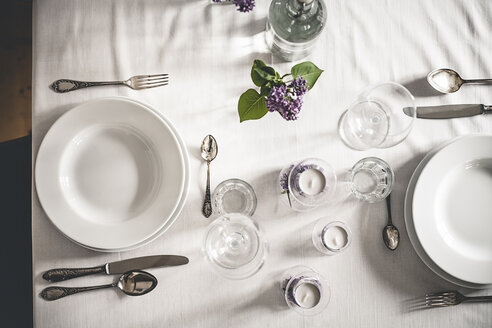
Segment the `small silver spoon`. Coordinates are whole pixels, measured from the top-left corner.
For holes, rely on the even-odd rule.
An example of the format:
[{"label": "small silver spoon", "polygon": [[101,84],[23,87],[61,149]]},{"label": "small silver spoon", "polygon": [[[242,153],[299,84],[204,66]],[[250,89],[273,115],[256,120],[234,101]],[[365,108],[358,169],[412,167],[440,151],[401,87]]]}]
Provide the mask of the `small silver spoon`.
[{"label": "small silver spoon", "polygon": [[205,197],[202,212],[207,219],[212,213],[212,209],[210,193],[210,162],[216,158],[218,151],[218,147],[215,138],[211,135],[207,135],[204,139],[201,146],[201,157],[207,161],[207,180]]},{"label": "small silver spoon", "polygon": [[119,280],[114,283],[105,285],[84,287],[66,287],[54,286],[45,288],[40,294],[40,295],[44,300],[51,301],[55,300],[78,293],[92,290],[116,287],[123,291],[126,294],[132,296],[141,296],[153,290],[156,286],[158,281],[156,277],[149,273],[144,271],[130,271],[120,276]]},{"label": "small silver spoon", "polygon": [[386,226],[384,228],[382,233],[384,242],[388,249],[392,250],[393,251],[398,247],[400,238],[398,229],[392,224],[391,207],[390,195],[389,194],[386,198],[386,202],[388,215],[388,222]]},{"label": "small silver spoon", "polygon": [[427,79],[428,83],[435,89],[443,93],[453,93],[459,90],[462,85],[466,83],[471,84],[492,84],[492,79],[480,79],[466,80],[461,78],[459,74],[455,71],[451,69],[436,69],[428,74]]}]

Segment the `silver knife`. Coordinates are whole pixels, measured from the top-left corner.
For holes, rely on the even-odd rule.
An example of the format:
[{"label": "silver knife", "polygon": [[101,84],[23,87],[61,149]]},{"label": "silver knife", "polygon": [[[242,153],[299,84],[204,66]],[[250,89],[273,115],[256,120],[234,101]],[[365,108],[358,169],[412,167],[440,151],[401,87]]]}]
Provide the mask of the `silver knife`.
[{"label": "silver knife", "polygon": [[189,261],[187,257],[175,255],[156,255],[150,256],[140,257],[119,261],[108,263],[101,266],[86,268],[64,268],[54,269],[47,271],[42,275],[44,279],[51,282],[56,282],[97,273],[104,273],[108,275],[113,274],[121,274],[133,270],[139,270],[148,268],[168,266],[177,266],[187,264]]},{"label": "silver knife", "polygon": [[[483,114],[488,114],[492,113],[492,106],[489,106],[481,104],[459,104],[455,105],[430,106],[426,107],[416,107],[417,118],[432,119],[443,119],[464,117],[468,117]],[[413,107],[404,107],[403,110],[405,114],[409,116],[413,116]]]}]

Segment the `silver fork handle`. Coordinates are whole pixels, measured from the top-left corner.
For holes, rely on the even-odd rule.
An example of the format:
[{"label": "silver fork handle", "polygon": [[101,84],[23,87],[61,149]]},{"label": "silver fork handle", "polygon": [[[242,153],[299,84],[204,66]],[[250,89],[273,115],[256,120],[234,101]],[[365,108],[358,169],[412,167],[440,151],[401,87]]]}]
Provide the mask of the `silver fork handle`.
[{"label": "silver fork handle", "polygon": [[464,302],[492,302],[492,296],[478,296],[474,297],[465,297],[463,301]]},{"label": "silver fork handle", "polygon": [[119,85],[124,84],[124,81],[117,81],[95,82],[88,82],[80,81],[65,79],[60,79],[52,83],[51,86],[54,91],[58,93],[63,93],[83,88],[95,86],[112,85]]}]

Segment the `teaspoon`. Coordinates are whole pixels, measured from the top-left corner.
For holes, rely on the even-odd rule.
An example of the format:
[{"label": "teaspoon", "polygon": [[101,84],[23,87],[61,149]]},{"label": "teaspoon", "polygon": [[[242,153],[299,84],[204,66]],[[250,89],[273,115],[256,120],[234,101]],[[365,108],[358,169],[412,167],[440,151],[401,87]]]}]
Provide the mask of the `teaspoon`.
[{"label": "teaspoon", "polygon": [[86,291],[115,287],[118,288],[126,294],[132,296],[141,296],[153,290],[156,286],[158,281],[156,277],[149,273],[144,271],[130,271],[120,276],[119,280],[114,283],[105,285],[84,287],[66,287],[54,286],[45,288],[40,294],[40,295],[44,300],[51,301],[59,299],[63,297]]},{"label": "teaspoon", "polygon": [[428,74],[427,79],[428,83],[435,89],[443,93],[453,93],[459,90],[462,85],[466,83],[471,84],[492,84],[492,79],[478,79],[466,80],[461,78],[459,74],[455,71],[451,69],[437,69]]},{"label": "teaspoon", "polygon": [[207,180],[205,197],[202,212],[207,219],[212,213],[212,209],[210,193],[210,162],[216,158],[218,151],[218,147],[215,138],[211,135],[207,135],[204,139],[201,146],[201,157],[207,161]]},{"label": "teaspoon", "polygon": [[393,251],[398,247],[400,238],[398,229],[392,224],[391,207],[390,195],[389,194],[386,198],[386,202],[388,215],[388,222],[386,226],[384,228],[382,233],[384,242],[388,249],[392,250]]}]

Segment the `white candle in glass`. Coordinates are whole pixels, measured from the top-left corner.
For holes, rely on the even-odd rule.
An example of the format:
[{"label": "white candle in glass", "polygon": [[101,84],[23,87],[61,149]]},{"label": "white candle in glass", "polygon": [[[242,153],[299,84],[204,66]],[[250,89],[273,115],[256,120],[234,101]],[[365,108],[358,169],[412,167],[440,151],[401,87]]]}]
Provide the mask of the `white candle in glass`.
[{"label": "white candle in glass", "polygon": [[319,303],[320,299],[320,292],[317,286],[311,283],[301,283],[295,288],[294,295],[295,299],[298,305],[304,308],[313,308]]},{"label": "white candle in glass", "polygon": [[326,181],[323,173],[316,169],[310,168],[301,173],[299,177],[299,187],[305,194],[310,195],[316,195],[320,193],[324,190],[326,185]]},{"label": "white candle in glass", "polygon": [[321,237],[324,245],[329,249],[334,250],[339,250],[346,246],[348,242],[348,236],[347,232],[343,227],[334,225],[330,227],[324,227]]}]

